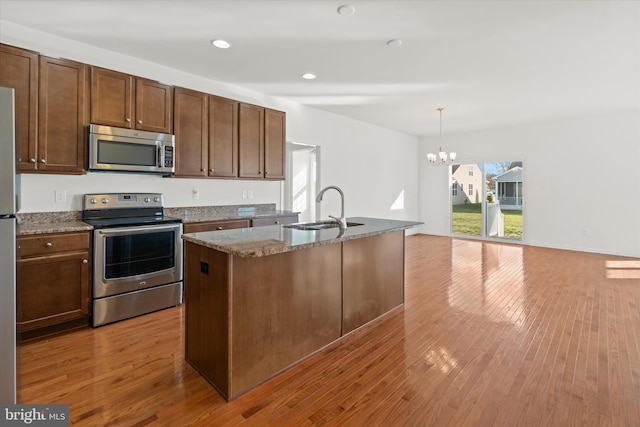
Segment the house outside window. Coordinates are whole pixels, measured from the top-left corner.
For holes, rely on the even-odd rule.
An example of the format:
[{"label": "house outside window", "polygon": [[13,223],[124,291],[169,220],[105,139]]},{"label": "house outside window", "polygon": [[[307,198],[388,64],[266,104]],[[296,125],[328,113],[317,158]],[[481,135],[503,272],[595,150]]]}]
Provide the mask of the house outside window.
[{"label": "house outside window", "polygon": [[452,196],[455,197],[458,195],[458,183],[456,182],[454,182],[452,186]]},{"label": "house outside window", "polygon": [[[473,176],[474,174],[473,168],[474,169],[473,165],[470,165],[468,168],[468,172],[469,176]],[[472,193],[473,192],[469,193],[472,194]]]},{"label": "house outside window", "polygon": [[473,184],[469,184],[468,187],[468,192],[469,196],[472,196],[473,194]]}]

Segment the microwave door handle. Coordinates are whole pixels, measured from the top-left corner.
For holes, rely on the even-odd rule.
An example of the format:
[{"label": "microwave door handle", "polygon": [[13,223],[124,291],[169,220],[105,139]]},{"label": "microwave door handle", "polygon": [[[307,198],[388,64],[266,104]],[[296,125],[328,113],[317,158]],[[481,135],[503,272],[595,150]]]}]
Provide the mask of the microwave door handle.
[{"label": "microwave door handle", "polygon": [[162,156],[163,156],[162,150],[162,146],[158,146],[157,149],[158,153],[157,158],[157,162],[156,166],[159,167],[164,163],[163,160]]}]

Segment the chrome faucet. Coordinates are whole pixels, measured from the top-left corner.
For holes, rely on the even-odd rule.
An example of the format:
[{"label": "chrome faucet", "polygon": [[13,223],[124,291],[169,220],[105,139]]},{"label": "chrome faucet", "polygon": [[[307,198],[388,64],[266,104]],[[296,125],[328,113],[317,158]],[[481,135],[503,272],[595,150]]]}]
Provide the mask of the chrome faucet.
[{"label": "chrome faucet", "polygon": [[341,214],[339,218],[334,216],[329,215],[329,217],[337,221],[341,229],[347,229],[347,222],[344,215],[344,193],[339,187],[335,186],[328,186],[321,190],[318,194],[316,198],[316,203],[320,203],[322,201],[323,195],[326,191],[330,189],[334,189],[338,191],[341,197]]}]

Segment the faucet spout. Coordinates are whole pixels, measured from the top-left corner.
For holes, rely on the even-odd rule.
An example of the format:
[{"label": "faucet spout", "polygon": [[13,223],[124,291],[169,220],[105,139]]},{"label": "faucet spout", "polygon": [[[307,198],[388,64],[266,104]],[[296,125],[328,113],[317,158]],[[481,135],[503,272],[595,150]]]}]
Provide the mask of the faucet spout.
[{"label": "faucet spout", "polygon": [[340,195],[341,199],[341,213],[339,218],[329,215],[329,217],[335,219],[339,224],[341,229],[347,229],[347,224],[346,219],[344,213],[344,193],[339,187],[335,186],[328,186],[321,190],[318,194],[316,198],[316,203],[320,203],[322,201],[324,193],[328,190],[331,189],[337,190]]}]

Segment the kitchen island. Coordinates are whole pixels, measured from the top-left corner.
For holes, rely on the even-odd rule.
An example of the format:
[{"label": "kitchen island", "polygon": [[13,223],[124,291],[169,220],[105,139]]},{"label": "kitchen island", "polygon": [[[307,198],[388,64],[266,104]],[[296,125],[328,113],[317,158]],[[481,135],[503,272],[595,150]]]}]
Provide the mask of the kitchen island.
[{"label": "kitchen island", "polygon": [[299,229],[295,225],[273,226],[184,234],[185,245],[186,360],[228,400],[232,399],[334,341],[404,303],[404,230],[422,224],[415,222],[357,217],[347,219],[351,225],[345,231],[339,228]]}]

